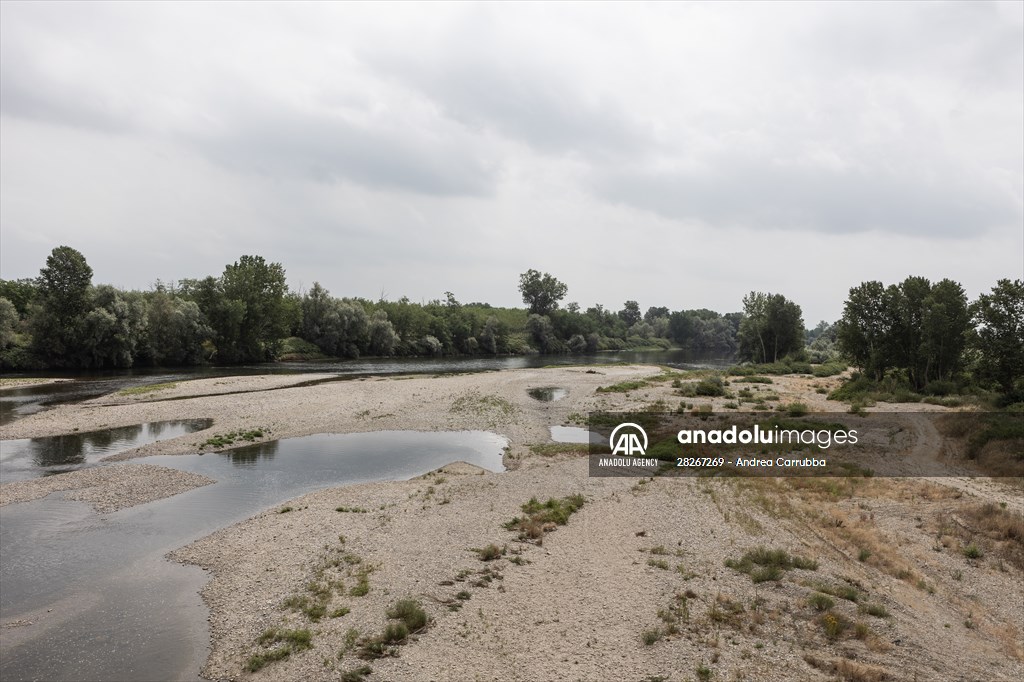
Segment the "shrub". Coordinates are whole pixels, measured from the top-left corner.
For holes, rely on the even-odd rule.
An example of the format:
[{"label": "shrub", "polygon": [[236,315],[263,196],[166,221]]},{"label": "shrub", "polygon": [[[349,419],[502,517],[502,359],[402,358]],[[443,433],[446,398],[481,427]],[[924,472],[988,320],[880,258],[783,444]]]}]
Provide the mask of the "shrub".
[{"label": "shrub", "polygon": [[963,549],[963,553],[966,558],[971,559],[978,559],[982,557],[983,553],[981,549],[974,544],[971,544]]},{"label": "shrub", "polygon": [[406,640],[409,634],[409,628],[402,622],[394,622],[386,625],[382,638],[384,643],[392,644],[402,642]]},{"label": "shrub", "polygon": [[810,410],[806,404],[798,402],[794,402],[785,406],[784,410],[791,416],[797,417],[806,415]]},{"label": "shrub", "polygon": [[714,397],[725,395],[725,389],[722,378],[716,376],[700,380],[696,385],[694,389],[696,395]]},{"label": "shrub", "polygon": [[817,562],[797,556],[791,556],[783,549],[768,549],[761,546],[753,550],[746,552],[740,560],[726,560],[725,565],[730,568],[750,575],[754,583],[778,580],[782,577],[784,571],[796,568],[796,569],[817,570]]},{"label": "shrub", "polygon": [[808,598],[808,605],[818,611],[828,611],[834,607],[834,601],[826,595],[819,592]]},{"label": "shrub", "polygon": [[644,645],[649,646],[653,645],[663,637],[662,631],[658,628],[651,628],[643,631],[641,635],[641,639]]},{"label": "shrub", "polygon": [[831,641],[837,641],[849,627],[850,623],[846,618],[839,614],[829,611],[822,615],[819,622],[826,636]]},{"label": "shrub", "polygon": [[387,612],[387,616],[392,619],[400,620],[407,628],[409,632],[416,632],[424,628],[427,624],[428,618],[426,613],[418,601],[411,599],[404,599],[395,603]]},{"label": "shrub", "polygon": [[879,604],[861,604],[858,609],[860,612],[869,615],[880,618],[888,618],[890,614],[885,607]]},{"label": "shrub", "polygon": [[480,549],[475,550],[481,561],[492,561],[501,557],[505,552],[505,550],[492,543]]},{"label": "shrub", "polygon": [[340,682],[364,682],[365,678],[372,673],[372,667],[364,665],[344,672],[341,676]]}]

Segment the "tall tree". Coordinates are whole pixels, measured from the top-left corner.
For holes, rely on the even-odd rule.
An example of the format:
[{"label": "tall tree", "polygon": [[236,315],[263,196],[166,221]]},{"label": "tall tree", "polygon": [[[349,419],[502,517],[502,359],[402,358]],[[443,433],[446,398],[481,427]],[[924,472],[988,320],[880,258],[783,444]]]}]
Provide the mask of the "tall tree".
[{"label": "tall tree", "polygon": [[837,324],[837,342],[841,350],[850,360],[876,379],[881,379],[891,360],[885,350],[892,326],[892,321],[886,310],[886,289],[880,281],[869,281],[852,288],[844,305],[843,316]]},{"label": "tall tree", "polygon": [[[995,382],[1008,397],[1016,391],[1024,393],[1024,280],[1000,279],[988,294],[982,294],[972,307],[974,321],[977,325],[977,348],[979,355],[979,370],[984,377]],[[1016,400],[1024,400],[1024,395],[1018,395]]]},{"label": "tall tree", "polygon": [[958,283],[948,279],[944,279],[934,285],[924,302],[924,312],[922,316],[922,355],[926,358],[926,363],[922,387],[929,381],[937,379],[948,380],[963,368],[964,354],[971,326],[971,319],[966,294],[962,286]]},{"label": "tall tree", "polygon": [[521,274],[519,288],[524,302],[529,308],[530,313],[544,316],[558,308],[559,303],[567,294],[567,286],[546,272],[542,274],[535,270],[531,269]]},{"label": "tall tree", "polygon": [[58,246],[48,256],[45,267],[40,270],[37,286],[41,309],[34,318],[32,326],[34,352],[47,364],[58,367],[68,367],[77,365],[82,343],[84,317],[90,307],[89,292],[93,272],[82,253],[68,246]]},{"label": "tall tree", "polygon": [[631,327],[636,324],[642,319],[638,303],[634,300],[627,300],[624,304],[623,309],[618,312],[619,317],[625,322],[628,327]]},{"label": "tall tree", "polygon": [[774,362],[787,355],[802,348],[804,344],[804,330],[801,307],[780,294],[775,294],[753,291],[743,298],[744,316],[739,328],[740,353],[744,358],[757,362]]},{"label": "tall tree", "polygon": [[284,270],[280,263],[268,263],[260,256],[243,255],[236,263],[227,266],[221,278],[221,288],[225,299],[241,304],[242,315],[238,328],[238,337],[234,346],[223,360],[230,362],[271,360],[276,356],[280,341],[288,331],[289,323],[288,310],[285,304],[287,289]]}]

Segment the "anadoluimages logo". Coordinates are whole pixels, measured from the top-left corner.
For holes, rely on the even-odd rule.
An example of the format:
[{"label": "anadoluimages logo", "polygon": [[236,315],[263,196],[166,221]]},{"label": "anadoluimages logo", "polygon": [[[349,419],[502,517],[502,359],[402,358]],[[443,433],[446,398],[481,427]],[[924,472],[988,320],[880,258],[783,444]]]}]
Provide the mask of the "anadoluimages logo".
[{"label": "anadoluimages logo", "polygon": [[612,455],[643,456],[648,446],[648,436],[642,427],[634,423],[622,423],[612,431],[609,440],[609,444],[612,449]]}]

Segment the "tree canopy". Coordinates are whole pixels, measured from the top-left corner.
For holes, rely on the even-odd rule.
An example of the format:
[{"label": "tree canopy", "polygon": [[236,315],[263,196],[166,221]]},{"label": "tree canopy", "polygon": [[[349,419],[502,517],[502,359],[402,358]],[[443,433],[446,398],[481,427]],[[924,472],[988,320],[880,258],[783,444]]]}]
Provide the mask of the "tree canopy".
[{"label": "tree canopy", "polygon": [[528,306],[529,314],[546,315],[557,309],[560,301],[567,295],[568,286],[547,273],[542,274],[536,270],[531,269],[520,275],[519,289],[522,295],[523,302]]}]

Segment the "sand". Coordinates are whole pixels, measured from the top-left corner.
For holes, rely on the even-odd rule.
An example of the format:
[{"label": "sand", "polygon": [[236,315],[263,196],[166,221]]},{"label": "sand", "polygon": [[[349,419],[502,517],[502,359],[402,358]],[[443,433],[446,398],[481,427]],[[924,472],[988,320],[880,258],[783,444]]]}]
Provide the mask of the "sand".
[{"label": "sand", "polygon": [[[970,506],[987,501],[1017,503],[1020,497],[995,481],[960,490],[910,479],[869,482],[849,493],[722,480],[589,478],[585,459],[572,452],[536,454],[528,446],[550,442],[548,426],[569,423],[590,410],[679,402],[668,381],[624,393],[596,393],[598,387],[661,373],[657,367],[601,366],[521,370],[466,375],[352,380],[289,388],[296,379],[244,377],[183,382],[166,401],[160,395],[106,398],[31,415],[0,429],[1,438],[29,437],[162,420],[211,417],[212,428],[124,453],[121,458],[193,452],[212,435],[259,428],[270,438],[391,429],[441,430],[486,429],[509,438],[505,473],[495,474],[462,464],[419,479],[326,489],[277,506],[173,552],[173,559],[198,564],[213,574],[202,594],[211,611],[212,651],[202,673],[211,679],[338,680],[343,673],[371,666],[370,680],[610,680],[630,679],[819,680],[837,674],[849,679],[1014,680],[1024,676],[1024,572],[1003,556],[1003,546],[976,538],[987,550],[981,558],[967,559],[954,529],[964,526]],[[383,631],[388,607],[406,596],[422,603],[431,623],[380,660],[361,661],[352,642]],[[535,543],[504,527],[530,498],[546,499],[583,494],[584,508]],[[780,580],[759,583],[724,564],[761,545],[818,561],[817,570],[788,570]],[[272,650],[258,640],[274,629],[310,631],[311,646],[251,673],[244,670],[254,656]],[[815,409],[844,409],[813,390],[838,380],[784,377],[772,387],[785,401],[799,399]],[[831,613],[847,626],[832,639],[809,599],[817,589],[853,587],[859,602],[834,597]],[[548,386],[569,388],[567,398],[548,404],[528,398],[527,389]],[[318,619],[287,606],[322,594],[327,612]],[[493,544],[506,553],[484,562],[476,550]],[[883,607],[888,616],[871,616],[858,609],[868,603]],[[364,569],[369,592],[355,595]],[[690,399],[686,402],[722,404],[725,399]],[[644,644],[646,631],[659,633],[656,642]],[[857,546],[874,548],[863,560]]]}]

